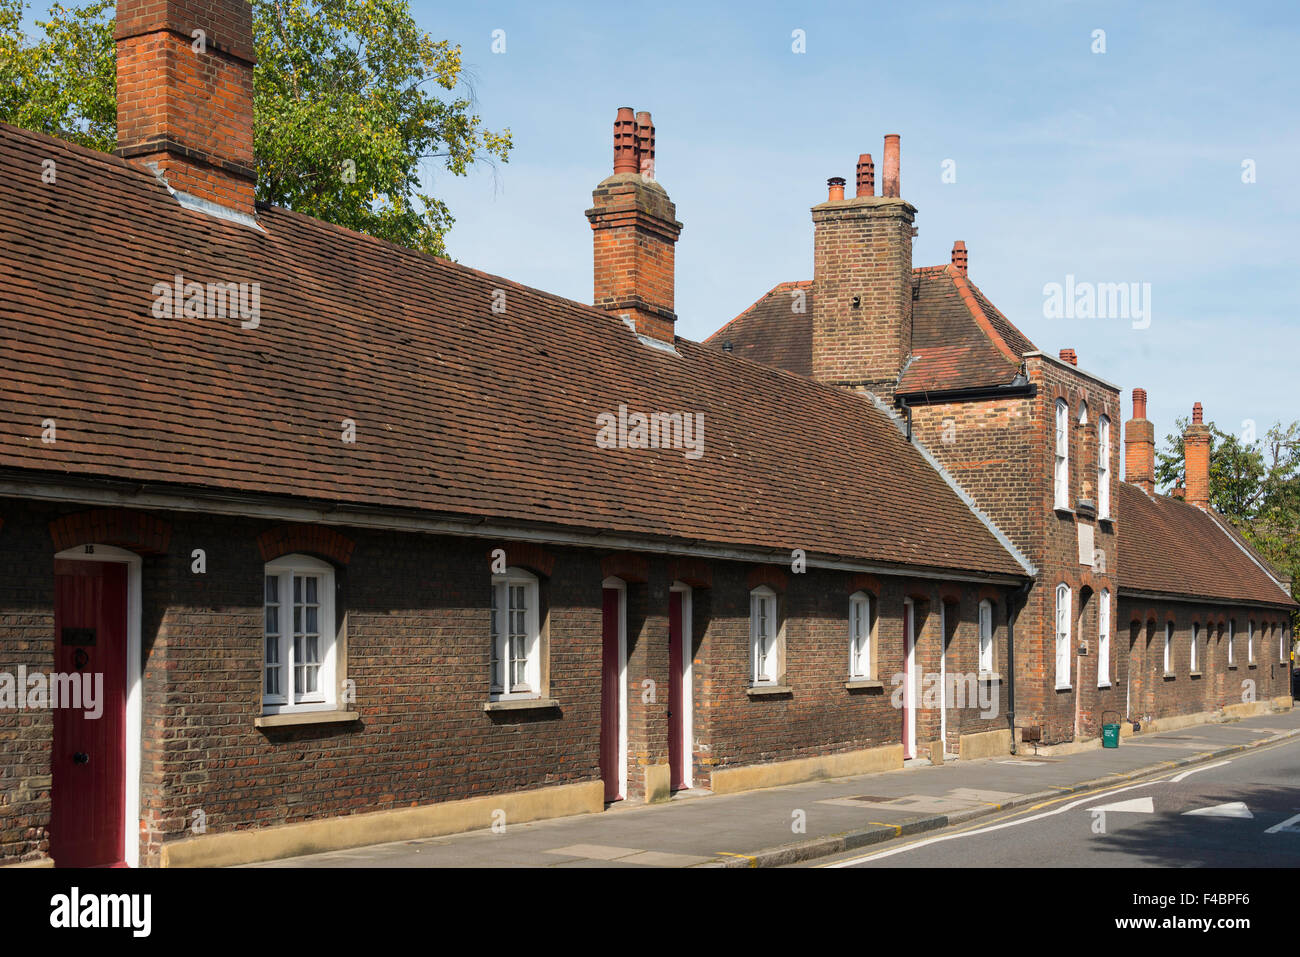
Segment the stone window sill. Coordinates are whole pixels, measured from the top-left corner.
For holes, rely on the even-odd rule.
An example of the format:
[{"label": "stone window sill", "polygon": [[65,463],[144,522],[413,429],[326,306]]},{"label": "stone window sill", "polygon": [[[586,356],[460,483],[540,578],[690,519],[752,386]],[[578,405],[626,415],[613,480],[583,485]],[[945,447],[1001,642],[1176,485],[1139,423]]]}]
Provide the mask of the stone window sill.
[{"label": "stone window sill", "polygon": [[1176,674],[1171,672],[1166,672],[1163,676],[1163,680],[1173,680],[1176,678]]},{"label": "stone window sill", "polygon": [[554,709],[559,707],[558,700],[551,698],[527,698],[525,699],[510,699],[484,702],[483,707],[484,712],[504,712],[530,710]]},{"label": "stone window sill", "polygon": [[1234,663],[1228,665],[1228,669],[1231,670],[1236,670],[1238,669],[1238,665]]},{"label": "stone window sill", "polygon": [[1257,664],[1253,662],[1248,665],[1248,668],[1253,669],[1257,668]]},{"label": "stone window sill", "polygon": [[1002,681],[1002,677],[999,673],[987,671],[978,673],[977,680],[981,681],[996,682]]},{"label": "stone window sill", "polygon": [[1055,506],[1053,510],[1058,516],[1074,518],[1076,514],[1075,510],[1070,508],[1067,506]]},{"label": "stone window sill", "polygon": [[746,688],[746,694],[751,697],[760,697],[791,694],[793,690],[791,686],[783,685],[759,685]]},{"label": "stone window sill", "polygon": [[883,690],[884,686],[883,681],[870,679],[850,679],[845,684],[845,688],[850,691],[861,690]]},{"label": "stone window sill", "polygon": [[1193,671],[1189,673],[1189,677],[1194,678],[1198,678],[1202,677],[1202,673],[1199,671]]},{"label": "stone window sill", "polygon": [[285,712],[273,714],[264,714],[255,719],[255,727],[262,728],[335,723],[346,723],[359,720],[359,713],[354,711],[323,710],[319,711]]},{"label": "stone window sill", "polygon": [[1112,685],[1109,681],[1104,683],[1098,683],[1098,690],[1106,689],[1111,689]]},{"label": "stone window sill", "polygon": [[1056,685],[1055,690],[1059,692],[1060,691],[1072,691],[1072,686],[1068,684],[1065,685]]}]

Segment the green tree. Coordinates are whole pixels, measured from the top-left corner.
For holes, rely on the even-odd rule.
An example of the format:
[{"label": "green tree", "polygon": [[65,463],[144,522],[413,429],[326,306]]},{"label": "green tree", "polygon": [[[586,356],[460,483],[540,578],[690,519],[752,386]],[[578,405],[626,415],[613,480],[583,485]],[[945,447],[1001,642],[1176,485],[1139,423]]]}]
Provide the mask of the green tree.
[{"label": "green tree", "polygon": [[[1300,421],[1286,426],[1276,422],[1261,439],[1225,433],[1210,421],[1210,498],[1212,507],[1230,520],[1262,555],[1282,573],[1292,578],[1292,595],[1300,601]],[[1176,421],[1176,431],[1166,436],[1163,450],[1157,453],[1156,484],[1166,489],[1184,480],[1184,436],[1189,421],[1182,417]],[[1292,623],[1300,624],[1299,616]]]},{"label": "green tree", "polygon": [[[257,198],[435,255],[446,256],[444,238],[454,221],[446,204],[421,190],[421,172],[439,168],[463,176],[475,162],[507,161],[512,144],[509,130],[489,131],[474,111],[458,46],[434,39],[414,23],[407,0],[253,0],[256,64],[254,76],[254,149],[258,173]],[[27,0],[0,0],[0,119],[108,152],[116,141],[115,50],[112,35],[114,4],[109,0],[94,0],[71,8],[56,3],[40,26],[44,36],[33,42],[22,34],[21,19]]]}]

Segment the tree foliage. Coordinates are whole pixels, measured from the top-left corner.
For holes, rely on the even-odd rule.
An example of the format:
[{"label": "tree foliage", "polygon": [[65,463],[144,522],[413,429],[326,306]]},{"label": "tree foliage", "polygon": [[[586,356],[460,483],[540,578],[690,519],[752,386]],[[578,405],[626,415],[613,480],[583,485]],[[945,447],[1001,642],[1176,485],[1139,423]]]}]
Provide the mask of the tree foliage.
[{"label": "tree foliage", "polygon": [[[257,198],[436,255],[446,255],[444,237],[454,221],[446,204],[422,190],[421,175],[437,168],[462,176],[478,161],[507,160],[512,144],[509,130],[495,132],[485,129],[469,95],[459,46],[432,38],[414,23],[407,0],[253,0],[256,65],[254,75],[254,149],[258,175]],[[0,0],[0,119],[108,152],[116,143],[116,98],[112,0],[90,0],[78,7],[52,6],[36,41],[24,37],[21,22],[26,0]]]}]

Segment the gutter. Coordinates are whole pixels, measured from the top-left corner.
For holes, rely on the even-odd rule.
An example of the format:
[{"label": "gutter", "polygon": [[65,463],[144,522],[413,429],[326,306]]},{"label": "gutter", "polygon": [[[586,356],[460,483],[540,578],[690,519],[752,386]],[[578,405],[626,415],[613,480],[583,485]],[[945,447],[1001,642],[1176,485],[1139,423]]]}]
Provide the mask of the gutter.
[{"label": "gutter", "polygon": [[1039,388],[1035,382],[1000,386],[984,386],[938,391],[929,391],[902,393],[896,394],[896,401],[905,408],[909,405],[928,405],[955,402],[1021,397],[1030,398],[1037,396]]},{"label": "gutter", "polygon": [[[16,477],[0,469],[0,496],[68,504],[81,504],[272,519],[278,521],[490,539],[503,539],[561,546],[576,546],[751,563],[790,566],[790,549],[754,546],[728,546],[666,538],[644,538],[598,530],[585,532],[478,517],[452,516],[373,506],[360,506],[289,499],[261,500],[260,496],[151,487],[140,482],[59,478],[51,480],[30,476]],[[807,567],[940,581],[957,581],[987,584],[1020,585],[1024,578],[1013,574],[883,564],[830,555],[806,556]]]},{"label": "gutter", "polygon": [[1267,609],[1289,608],[1294,609],[1298,604],[1293,600],[1281,599],[1275,603],[1261,600],[1219,596],[1191,595],[1120,587],[1116,589],[1118,597],[1146,599],[1212,606],[1219,606],[1229,604],[1241,607],[1255,607]]}]

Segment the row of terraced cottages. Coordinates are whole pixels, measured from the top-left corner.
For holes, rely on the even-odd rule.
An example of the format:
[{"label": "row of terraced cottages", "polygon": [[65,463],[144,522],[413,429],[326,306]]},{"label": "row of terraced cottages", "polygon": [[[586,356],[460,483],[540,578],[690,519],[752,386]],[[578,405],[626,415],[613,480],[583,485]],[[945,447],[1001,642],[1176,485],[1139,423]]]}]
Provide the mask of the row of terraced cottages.
[{"label": "row of terraced cottages", "polygon": [[[585,305],[253,201],[251,12],[244,0],[118,0],[118,156],[109,156],[0,123],[0,312],[0,861],[66,865],[231,863],[601,809],[612,800],[656,800],[688,787],[723,792],[930,761],[1005,754],[1021,741],[1086,741],[1115,710],[1141,724],[1234,706],[1264,707],[1287,694],[1275,647],[1294,604],[1275,574],[1191,492],[1184,502],[1118,480],[1118,443],[1098,423],[1119,421],[1117,389],[1033,348],[966,280],[965,261],[912,274],[912,207],[898,197],[898,139],[886,151],[883,197],[860,164],[859,196],[818,205],[817,273],[811,287],[778,287],[780,334],[761,333],[767,356],[721,342],[695,343],[674,334],[675,207],[654,177],[654,127],[648,114],[617,113],[613,172],[593,192],[595,305]],[[1166,667],[1159,629],[1172,608],[1176,625]],[[189,38],[199,28],[214,42],[196,54]],[[1198,676],[1183,636],[1195,625]],[[817,375],[781,362],[807,354]]]}]

